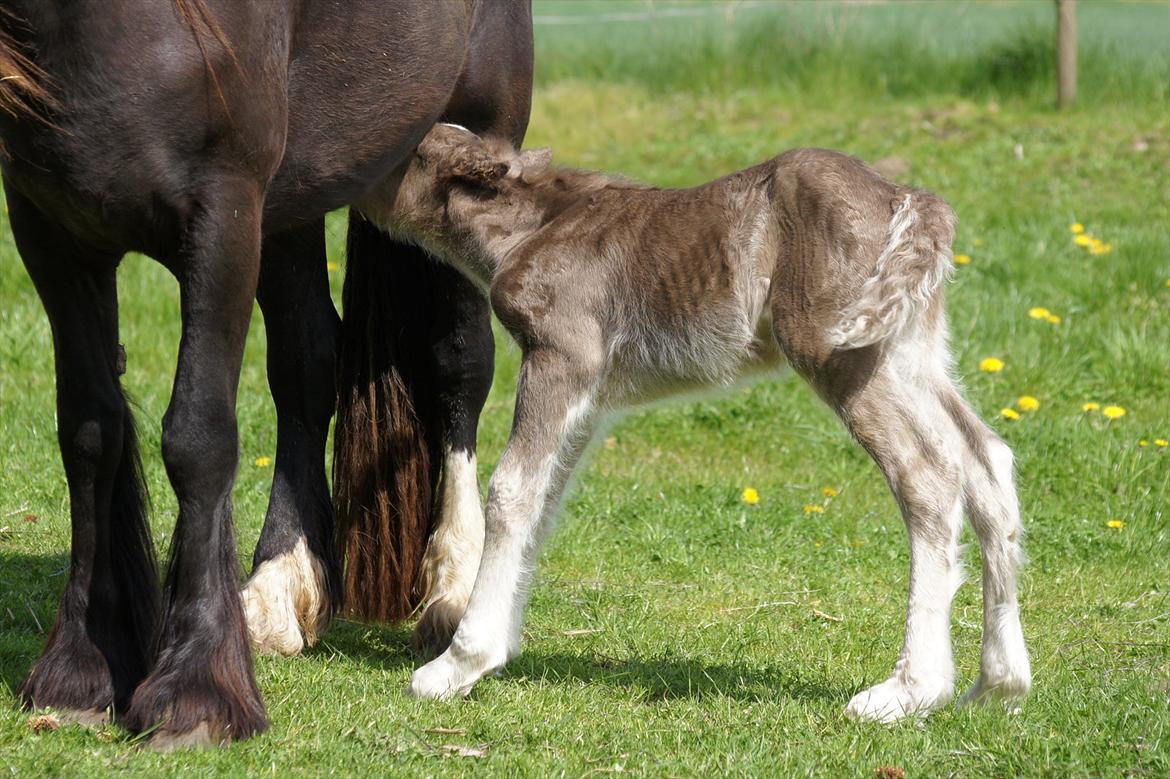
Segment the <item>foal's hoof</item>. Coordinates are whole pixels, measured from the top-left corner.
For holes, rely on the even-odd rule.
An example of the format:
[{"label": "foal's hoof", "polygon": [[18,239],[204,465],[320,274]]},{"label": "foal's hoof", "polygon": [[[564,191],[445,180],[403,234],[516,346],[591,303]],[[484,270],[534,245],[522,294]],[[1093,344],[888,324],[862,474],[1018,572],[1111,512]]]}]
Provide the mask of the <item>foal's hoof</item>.
[{"label": "foal's hoof", "polygon": [[891,723],[912,716],[923,717],[931,711],[947,704],[953,695],[953,686],[942,679],[909,685],[897,678],[892,678],[859,693],[852,698],[845,710],[845,714],[853,720]]},{"label": "foal's hoof", "polygon": [[1011,713],[1019,712],[1019,703],[1029,694],[1031,686],[1030,672],[1026,668],[1018,673],[1008,675],[994,681],[987,680],[981,674],[972,688],[963,695],[958,705],[963,707],[973,704],[988,704],[999,701]]},{"label": "foal's hoof", "polygon": [[452,659],[447,652],[436,659],[419,668],[413,673],[408,691],[411,697],[427,700],[445,700],[467,696],[482,674],[468,673],[460,667],[458,662]]},{"label": "foal's hoof", "polygon": [[465,604],[456,605],[445,599],[439,599],[428,605],[425,609],[410,637],[410,644],[414,650],[425,657],[436,657],[447,649],[466,608]]},{"label": "foal's hoof", "polygon": [[180,749],[196,749],[223,746],[230,740],[220,732],[218,728],[213,728],[206,722],[201,722],[194,728],[188,731],[179,733],[163,729],[158,731],[152,735],[147,745],[150,749],[160,752],[170,752]]}]

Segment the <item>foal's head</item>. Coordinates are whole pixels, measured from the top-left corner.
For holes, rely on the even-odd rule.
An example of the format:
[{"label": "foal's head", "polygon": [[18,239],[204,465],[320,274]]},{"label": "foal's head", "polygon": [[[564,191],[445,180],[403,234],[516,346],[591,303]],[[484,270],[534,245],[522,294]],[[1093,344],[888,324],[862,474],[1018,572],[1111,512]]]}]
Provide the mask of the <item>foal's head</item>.
[{"label": "foal's head", "polygon": [[497,256],[540,225],[543,211],[533,193],[532,181],[546,171],[551,161],[551,151],[544,149],[519,151],[506,141],[498,138],[482,138],[458,125],[438,124],[424,138],[410,161],[394,205],[394,227],[411,234],[424,244],[459,254],[486,252]]}]

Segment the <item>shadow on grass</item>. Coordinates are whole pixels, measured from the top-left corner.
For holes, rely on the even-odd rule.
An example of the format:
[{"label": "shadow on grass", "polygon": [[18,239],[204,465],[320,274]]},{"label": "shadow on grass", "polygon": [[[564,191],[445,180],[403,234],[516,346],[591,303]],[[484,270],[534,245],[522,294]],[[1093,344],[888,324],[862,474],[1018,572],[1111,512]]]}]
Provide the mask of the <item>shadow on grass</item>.
[{"label": "shadow on grass", "polygon": [[55,616],[57,604],[64,586],[69,562],[66,554],[34,554],[0,551],[0,683],[14,693],[43,648]]},{"label": "shadow on grass", "polygon": [[[756,667],[704,663],[702,659],[673,654],[648,657],[614,658],[598,654],[576,654],[543,651],[538,644],[529,644],[521,656],[507,665],[503,677],[506,682],[525,681],[567,685],[602,685],[629,690],[645,703],[683,699],[697,700],[708,697],[719,697],[742,701],[769,701],[781,698],[808,700],[837,700],[847,698],[856,690],[846,686],[834,686],[806,674],[798,667]],[[426,661],[409,648],[410,626],[370,625],[342,620],[336,622],[313,649],[305,651],[307,656],[339,654],[351,660],[381,670],[398,672],[420,666]]]},{"label": "shadow on grass", "polygon": [[411,627],[407,625],[389,625],[357,622],[339,618],[334,621],[328,630],[314,647],[305,649],[303,654],[307,657],[321,656],[326,657],[339,654],[356,662],[383,670],[396,671],[424,663],[425,659],[411,650],[409,643]]},{"label": "shadow on grass", "polygon": [[831,686],[818,678],[812,678],[793,667],[753,667],[731,664],[708,664],[701,659],[674,654],[620,659],[593,654],[542,653],[537,647],[506,666],[505,678],[523,677],[553,683],[580,683],[625,688],[637,694],[643,703],[684,699],[697,700],[714,697],[746,702],[774,701],[778,698],[806,700],[835,700],[848,696],[848,688]]},{"label": "shadow on grass", "polygon": [[[531,642],[522,655],[505,668],[504,680],[571,685],[601,685],[628,690],[645,703],[683,699],[696,700],[714,696],[741,701],[764,701],[785,698],[805,700],[834,700],[847,698],[853,689],[827,684],[823,679],[806,674],[799,664],[766,667],[707,663],[702,659],[673,653],[653,656],[616,658],[594,653],[572,653],[542,650],[541,642]],[[63,554],[40,555],[0,552],[0,683],[14,692],[43,647],[65,579],[68,557]],[[366,666],[397,673],[417,667],[426,660],[409,649],[410,625],[391,626],[366,624],[338,619],[315,647],[305,650],[306,657],[340,655]]]}]

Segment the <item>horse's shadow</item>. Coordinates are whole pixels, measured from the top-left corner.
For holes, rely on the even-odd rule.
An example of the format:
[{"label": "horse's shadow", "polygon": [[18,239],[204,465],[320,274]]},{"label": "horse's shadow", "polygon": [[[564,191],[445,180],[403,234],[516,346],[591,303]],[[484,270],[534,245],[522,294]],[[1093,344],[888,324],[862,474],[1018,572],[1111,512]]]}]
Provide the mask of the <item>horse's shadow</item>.
[{"label": "horse's shadow", "polygon": [[65,553],[45,554],[20,553],[0,550],[0,685],[14,692],[43,648],[54,621],[57,605],[67,577],[69,558]]},{"label": "horse's shadow", "polygon": [[[683,699],[720,697],[747,702],[775,700],[781,698],[808,700],[847,699],[853,690],[830,683],[796,663],[764,665],[711,663],[677,652],[612,657],[585,649],[575,652],[547,647],[547,641],[528,641],[523,654],[504,668],[503,677],[508,682],[601,685],[628,690],[645,703]],[[66,578],[69,557],[64,554],[31,554],[0,551],[0,683],[14,692],[44,646]],[[427,660],[409,649],[410,625],[373,625],[338,619],[317,645],[305,652],[307,658],[340,656],[371,668],[404,674]]]},{"label": "horse's shadow", "polygon": [[[522,655],[507,665],[501,674],[504,682],[564,685],[603,685],[632,692],[640,701],[648,704],[673,700],[718,697],[744,702],[774,701],[780,698],[825,701],[847,699],[854,690],[845,686],[833,685],[796,665],[759,665],[706,663],[700,658],[673,653],[617,658],[584,650],[578,653],[546,649],[541,641],[528,642]],[[308,654],[340,655],[373,668],[396,673],[406,672],[423,664],[427,659],[409,649],[409,626],[385,627],[339,620]]]}]

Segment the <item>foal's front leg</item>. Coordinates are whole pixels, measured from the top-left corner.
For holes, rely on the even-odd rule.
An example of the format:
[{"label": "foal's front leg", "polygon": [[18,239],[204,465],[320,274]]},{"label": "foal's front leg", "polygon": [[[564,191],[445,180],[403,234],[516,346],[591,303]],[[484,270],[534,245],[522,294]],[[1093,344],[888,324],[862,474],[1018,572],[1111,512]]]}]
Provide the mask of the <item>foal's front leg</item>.
[{"label": "foal's front leg", "polygon": [[541,542],[551,526],[569,477],[592,436],[596,417],[594,409],[596,374],[587,368],[589,362],[548,348],[525,353],[519,385],[513,429],[505,451],[490,483],[483,554],[468,606],[449,647],[441,656],[414,672],[409,693],[421,698],[444,698],[467,694],[479,679],[519,654],[522,620]]}]

